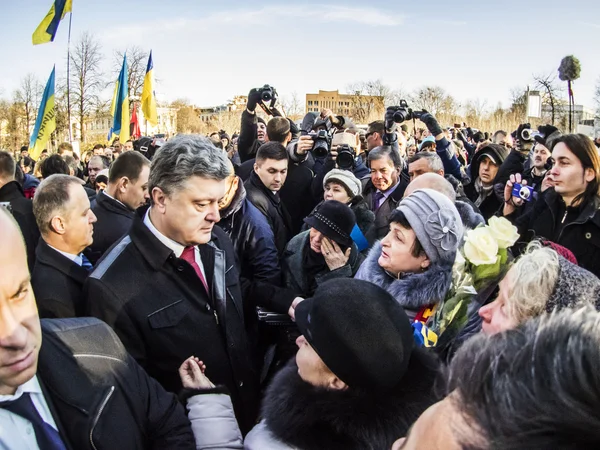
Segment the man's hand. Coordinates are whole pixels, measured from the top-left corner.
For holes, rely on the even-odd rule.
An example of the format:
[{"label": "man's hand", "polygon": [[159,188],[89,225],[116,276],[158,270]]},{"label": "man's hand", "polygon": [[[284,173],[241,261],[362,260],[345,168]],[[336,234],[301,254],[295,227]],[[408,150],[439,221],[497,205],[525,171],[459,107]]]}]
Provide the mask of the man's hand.
[{"label": "man's hand", "polygon": [[179,368],[179,374],[184,388],[193,389],[209,389],[215,387],[213,383],[208,379],[204,373],[206,369],[205,364],[196,357],[192,356],[185,360]]},{"label": "man's hand", "polygon": [[261,94],[259,90],[255,88],[254,88],[249,91],[247,103],[247,110],[253,114],[255,110],[257,105],[261,100]]},{"label": "man's hand", "polygon": [[335,162],[337,158],[338,154],[338,147],[337,145],[331,147],[328,157],[330,160]]},{"label": "man's hand", "polygon": [[299,303],[300,303],[305,300],[304,298],[300,297],[296,297],[292,303],[288,311],[288,315],[290,316],[293,321],[295,321],[295,309]]},{"label": "man's hand", "polygon": [[338,244],[334,241],[328,238],[324,237],[321,243],[321,253],[322,253],[326,263],[331,271],[338,269],[346,265],[348,261],[350,256],[351,248],[348,248],[345,253],[341,249]]},{"label": "man's hand", "polygon": [[527,185],[527,180],[523,179],[522,178],[521,174],[512,174],[506,183],[504,193],[504,199],[503,216],[509,215],[516,211],[517,208],[523,205],[524,200],[519,197],[512,196],[512,191],[515,184]]},{"label": "man's hand", "polygon": [[311,136],[305,135],[304,136],[300,136],[297,142],[296,150],[296,154],[299,155],[304,155],[314,147],[314,142]]}]

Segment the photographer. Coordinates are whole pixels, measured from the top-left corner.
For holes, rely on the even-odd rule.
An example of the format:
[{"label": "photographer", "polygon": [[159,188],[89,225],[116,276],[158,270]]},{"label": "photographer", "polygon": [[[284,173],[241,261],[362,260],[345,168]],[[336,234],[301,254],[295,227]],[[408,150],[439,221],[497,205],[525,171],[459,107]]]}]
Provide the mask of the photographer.
[{"label": "photographer", "polygon": [[504,205],[502,213],[517,226],[522,239],[531,240],[534,236],[543,238],[559,244],[572,251],[580,265],[596,275],[600,275],[600,260],[598,256],[600,249],[600,165],[600,157],[591,139],[581,134],[571,134],[562,136],[553,141],[552,156],[554,164],[548,175],[549,179],[554,186],[547,189],[543,194],[528,210],[518,217],[518,212],[524,203],[519,191],[528,184],[519,173],[511,175],[504,189]]},{"label": "photographer", "polygon": [[[275,107],[277,96],[276,89],[266,85],[261,88],[254,88],[249,91],[246,109],[242,112],[240,133],[238,139],[238,153],[242,163],[255,157],[259,147],[267,140],[266,124],[264,120],[256,115],[256,107],[259,105],[270,115],[277,117],[284,117],[282,113]],[[295,124],[292,120],[288,119],[290,123],[290,130],[294,138],[297,134],[298,130]],[[270,101],[270,106],[265,105],[265,101]]]}]

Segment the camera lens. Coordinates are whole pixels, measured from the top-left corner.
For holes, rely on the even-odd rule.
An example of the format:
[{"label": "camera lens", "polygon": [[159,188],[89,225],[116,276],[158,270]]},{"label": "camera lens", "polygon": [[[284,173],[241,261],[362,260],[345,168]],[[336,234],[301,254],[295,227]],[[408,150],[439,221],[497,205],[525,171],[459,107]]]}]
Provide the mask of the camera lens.
[{"label": "camera lens", "polygon": [[314,156],[315,157],[319,158],[323,158],[327,156],[329,152],[327,142],[321,140],[317,140],[313,148],[312,152]]},{"label": "camera lens", "polygon": [[272,97],[271,92],[269,91],[263,91],[261,95],[262,100],[266,102],[267,102],[271,101]]},{"label": "camera lens", "polygon": [[520,190],[519,194],[522,199],[524,200],[528,200],[530,196],[530,192],[528,188],[527,190],[527,187],[522,187]]}]

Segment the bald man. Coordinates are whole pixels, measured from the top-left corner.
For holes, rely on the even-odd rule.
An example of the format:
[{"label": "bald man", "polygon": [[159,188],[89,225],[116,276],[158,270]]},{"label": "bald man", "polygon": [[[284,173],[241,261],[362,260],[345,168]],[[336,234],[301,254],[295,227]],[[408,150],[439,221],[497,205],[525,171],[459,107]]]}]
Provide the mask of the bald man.
[{"label": "bald man", "polygon": [[404,197],[406,197],[416,190],[421,189],[429,188],[441,193],[451,200],[455,205],[460,215],[466,229],[473,229],[481,224],[485,224],[485,220],[468,201],[458,200],[454,186],[442,176],[436,173],[425,173],[414,178],[405,190]]},{"label": "bald man", "polygon": [[184,411],[174,395],[166,393],[160,385],[146,374],[127,353],[115,333],[104,323],[96,319],[39,320],[35,297],[31,287],[24,242],[14,218],[0,208],[0,235],[3,243],[0,255],[0,374],[0,429],[11,431],[0,433],[0,449],[40,448],[45,449],[136,448],[195,448],[192,432]]}]

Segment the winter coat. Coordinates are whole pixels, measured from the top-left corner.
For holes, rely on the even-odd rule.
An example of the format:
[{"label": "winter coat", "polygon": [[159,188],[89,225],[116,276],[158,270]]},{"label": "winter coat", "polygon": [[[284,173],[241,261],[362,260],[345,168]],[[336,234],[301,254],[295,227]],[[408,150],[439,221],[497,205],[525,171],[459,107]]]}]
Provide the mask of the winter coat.
[{"label": "winter coat", "polygon": [[35,253],[37,244],[40,237],[40,233],[33,212],[32,200],[26,198],[22,188],[17,181],[11,181],[0,187],[0,202],[6,202],[10,204],[11,212],[19,227],[24,239],[27,253],[28,265],[30,271],[32,271],[35,263]]},{"label": "winter coat", "polygon": [[249,180],[244,183],[248,200],[266,217],[273,232],[275,240],[275,244],[279,255],[282,255],[288,242],[292,238],[291,227],[291,218],[286,208],[282,202],[279,193],[274,193],[264,186],[262,182],[256,173],[252,172]]},{"label": "winter coat", "polygon": [[[309,289],[310,283],[303,268],[304,258],[304,252],[307,247],[310,231],[304,231],[293,238],[288,244],[284,253],[282,263],[282,268],[285,286],[291,289],[301,292],[303,297],[310,296],[314,293]],[[342,267],[332,271],[325,267],[325,270],[315,276],[315,279],[318,285],[335,278],[351,278],[355,275],[363,260],[362,256],[358,251],[356,244],[353,243],[347,264]]]},{"label": "winter coat", "polygon": [[196,443],[196,450],[218,449],[223,450],[240,450],[244,448],[243,439],[234,414],[230,396],[218,387],[210,390],[184,390],[180,398],[186,402],[186,407]]},{"label": "winter coat", "polygon": [[230,237],[240,265],[240,275],[249,280],[272,282],[278,285],[281,283],[281,272],[273,232],[265,216],[247,199],[244,185],[240,183],[236,193],[231,203],[225,210],[221,211],[221,220],[216,224]]},{"label": "winter coat", "polygon": [[267,390],[262,409],[264,419],[246,436],[245,448],[249,450],[288,450],[292,449],[307,450],[341,449],[348,450],[374,450],[389,449],[395,440],[406,435],[410,427],[423,411],[436,401],[433,391],[437,368],[437,360],[421,349],[415,349],[413,353],[406,373],[395,389],[379,392],[349,387],[345,390],[331,390],[310,385],[300,378],[295,360],[291,360],[276,376]]},{"label": "winter coat", "polygon": [[371,242],[381,239],[389,232],[389,218],[392,212],[395,210],[402,199],[405,191],[410,181],[409,177],[403,172],[399,176],[399,184],[391,195],[387,197],[377,210],[374,212],[374,196],[377,190],[369,177],[361,179],[363,190],[363,196],[370,208],[375,214],[375,221],[367,240]]},{"label": "winter coat", "polygon": [[436,152],[442,161],[445,174],[451,175],[459,180],[463,179],[463,175],[461,172],[461,166],[456,156],[454,151],[452,142],[443,137],[442,139],[436,142]]},{"label": "winter coat", "polygon": [[135,211],[130,209],[122,203],[106,195],[104,191],[100,191],[96,197],[92,210],[97,217],[97,221],[94,225],[93,242],[90,248],[91,262],[95,264],[106,251],[117,241],[122,237],[127,234],[135,216]]},{"label": "winter coat", "polygon": [[[521,237],[520,241],[529,241],[535,237],[541,237],[561,245],[572,251],[580,266],[600,277],[600,197],[596,197],[590,202],[572,213],[572,208],[567,208],[559,194],[555,192],[554,188],[549,188],[540,197],[524,214],[517,218],[513,215],[505,216],[517,226]],[[561,228],[561,220],[565,221]]]},{"label": "winter coat", "polygon": [[[513,154],[510,160],[508,159],[509,153],[508,149],[500,145],[494,144],[488,144],[475,154],[470,167],[471,181],[464,189],[466,195],[472,202],[476,202],[479,195],[475,187],[475,183],[479,176],[479,168],[482,158],[485,154],[484,150],[487,152],[492,152],[495,160],[501,163],[501,165],[496,176],[496,180],[500,174],[500,180],[517,165],[518,155]],[[495,182],[494,187],[478,208],[486,221],[498,212],[504,201],[504,184]],[[506,159],[510,164],[503,165]]]},{"label": "winter coat", "polygon": [[39,354],[37,373],[49,410],[68,449],[79,450],[114,449],[145,450],[194,449],[194,439],[189,422],[181,405],[173,394],[168,393],[136,363],[110,328],[100,320],[89,318],[41,320],[43,342]]},{"label": "winter coat", "polygon": [[169,391],[177,392],[182,388],[177,368],[192,354],[204,361],[207,367],[207,376],[215,383],[225,385],[231,394],[241,428],[246,430],[253,425],[258,405],[258,374],[253,363],[244,322],[244,311],[234,249],[228,236],[218,227],[213,227],[211,241],[199,247],[210,295],[206,291],[203,284],[190,264],[179,258],[153,234],[143,222],[144,209],[140,209],[127,236],[122,239],[101,259],[84,284],[85,314],[102,319],[116,331],[129,352],[147,372]]},{"label": "winter coat", "polygon": [[369,281],[381,287],[390,293],[404,309],[412,321],[422,307],[429,305],[436,304],[443,300],[451,286],[452,276],[452,263],[445,263],[439,262],[430,265],[428,269],[422,272],[405,274],[400,278],[395,278],[379,266],[378,262],[382,249],[381,242],[377,242],[370,251],[354,278]]},{"label": "winter coat", "polygon": [[455,206],[459,213],[462,222],[465,228],[465,231],[474,229],[481,225],[485,225],[485,220],[482,215],[477,212],[477,208],[473,206],[470,202],[466,202],[455,200]]},{"label": "winter coat", "polygon": [[[243,110],[241,118],[240,133],[238,139],[238,152],[241,163],[256,157],[257,149],[263,144],[257,140],[257,130],[258,118],[256,114],[251,114],[245,109]],[[290,123],[290,132],[294,138],[298,133],[298,128],[294,121],[287,119]],[[275,117],[279,115],[275,110],[274,112]]]},{"label": "winter coat", "polygon": [[83,315],[83,299],[82,295],[84,283],[89,274],[87,270],[49,246],[44,240],[40,238],[36,252],[36,262],[32,273],[31,284],[34,291],[40,317],[45,318],[66,318],[79,317]]}]

